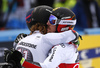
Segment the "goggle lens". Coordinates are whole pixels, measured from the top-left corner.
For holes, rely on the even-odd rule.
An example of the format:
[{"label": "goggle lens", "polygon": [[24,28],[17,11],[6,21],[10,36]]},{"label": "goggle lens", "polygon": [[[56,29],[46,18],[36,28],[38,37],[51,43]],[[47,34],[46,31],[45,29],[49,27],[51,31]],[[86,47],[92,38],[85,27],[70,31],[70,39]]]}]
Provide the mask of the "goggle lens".
[{"label": "goggle lens", "polygon": [[55,15],[50,15],[49,20],[49,22],[53,25],[55,25],[57,20],[57,17],[53,16]]}]

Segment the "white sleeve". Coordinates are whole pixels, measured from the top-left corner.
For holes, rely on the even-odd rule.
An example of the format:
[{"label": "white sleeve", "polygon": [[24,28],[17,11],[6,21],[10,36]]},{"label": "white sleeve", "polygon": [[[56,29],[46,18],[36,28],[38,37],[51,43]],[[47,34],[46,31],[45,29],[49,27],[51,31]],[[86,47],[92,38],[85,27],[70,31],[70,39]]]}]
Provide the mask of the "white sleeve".
[{"label": "white sleeve", "polygon": [[46,43],[51,43],[49,44],[54,45],[62,43],[67,43],[75,39],[76,39],[76,35],[71,31],[73,30],[68,30],[70,31],[66,31],[61,33],[49,33],[43,36],[42,38],[45,42],[46,40]]},{"label": "white sleeve", "polygon": [[58,67],[58,66],[65,58],[63,57],[65,57],[63,53],[66,53],[61,51],[63,51],[63,48],[60,46],[55,46],[52,50],[51,54],[49,55],[43,63],[40,63],[41,67],[44,68],[54,68]]}]

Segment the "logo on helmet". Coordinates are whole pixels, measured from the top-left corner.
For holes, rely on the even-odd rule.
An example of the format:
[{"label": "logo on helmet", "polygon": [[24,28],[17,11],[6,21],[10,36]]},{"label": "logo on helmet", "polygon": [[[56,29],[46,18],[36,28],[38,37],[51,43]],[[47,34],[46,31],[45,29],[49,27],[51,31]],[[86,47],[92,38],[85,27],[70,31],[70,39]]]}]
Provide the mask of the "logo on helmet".
[{"label": "logo on helmet", "polygon": [[34,21],[34,18],[32,18],[32,21]]},{"label": "logo on helmet", "polygon": [[63,17],[61,18],[62,20],[71,18],[71,16],[67,16],[69,17]]},{"label": "logo on helmet", "polygon": [[53,10],[53,11],[58,10],[56,9],[61,8],[59,7],[54,9]]},{"label": "logo on helmet", "polygon": [[72,22],[68,22],[64,21],[63,23],[74,23]]},{"label": "logo on helmet", "polygon": [[52,13],[52,11],[48,9],[45,10],[49,12]]},{"label": "logo on helmet", "polygon": [[65,31],[69,29],[69,27],[64,27],[66,28],[61,28],[61,31]]}]

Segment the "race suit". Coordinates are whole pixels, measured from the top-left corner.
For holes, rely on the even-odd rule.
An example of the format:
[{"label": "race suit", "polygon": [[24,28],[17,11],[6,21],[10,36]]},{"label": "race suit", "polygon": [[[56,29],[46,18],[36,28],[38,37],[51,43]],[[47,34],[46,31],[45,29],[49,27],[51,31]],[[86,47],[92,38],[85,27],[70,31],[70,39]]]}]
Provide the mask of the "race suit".
[{"label": "race suit", "polygon": [[19,42],[16,48],[17,50],[21,52],[26,60],[27,61],[32,63],[34,60],[34,62],[38,62],[43,63],[43,62],[46,58],[49,51],[53,46],[61,43],[67,43],[76,39],[76,35],[74,34],[72,30],[68,30],[70,31],[66,31],[61,33],[49,33],[44,35],[39,32],[40,31],[35,31],[35,33],[32,33],[34,34],[28,36],[24,38],[20,41]]},{"label": "race suit", "polygon": [[[78,53],[76,45],[72,44],[59,44],[61,45],[57,45],[53,47],[50,54],[43,63],[40,63],[41,67],[44,68],[79,68],[79,53]],[[59,64],[60,64],[60,65],[59,66]]]},{"label": "race suit", "polygon": [[54,46],[52,49],[50,54],[43,63],[39,63],[41,67],[35,65],[27,62],[25,61],[23,64],[24,67],[27,68],[79,68],[79,53],[78,53],[76,45],[72,44],[61,44]]}]

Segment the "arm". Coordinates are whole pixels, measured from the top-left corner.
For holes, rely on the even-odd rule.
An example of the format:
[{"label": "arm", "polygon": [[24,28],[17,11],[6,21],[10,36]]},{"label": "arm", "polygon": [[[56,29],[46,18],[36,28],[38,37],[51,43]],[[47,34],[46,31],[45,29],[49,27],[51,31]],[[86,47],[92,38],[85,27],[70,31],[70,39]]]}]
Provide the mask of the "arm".
[{"label": "arm", "polygon": [[45,60],[43,63],[40,63],[41,67],[44,68],[54,68],[58,67],[61,62],[65,59],[65,56],[67,58],[64,53],[65,53],[64,50],[64,46],[63,48],[64,45],[62,43],[61,45],[57,45],[53,47],[50,54]]},{"label": "arm", "polygon": [[49,44],[54,45],[62,43],[67,43],[72,41],[76,41],[74,40],[78,39],[79,36],[77,32],[73,30],[68,30],[70,31],[66,31],[61,33],[49,33],[43,36],[42,38],[45,42],[46,40],[46,43],[51,43]]}]

